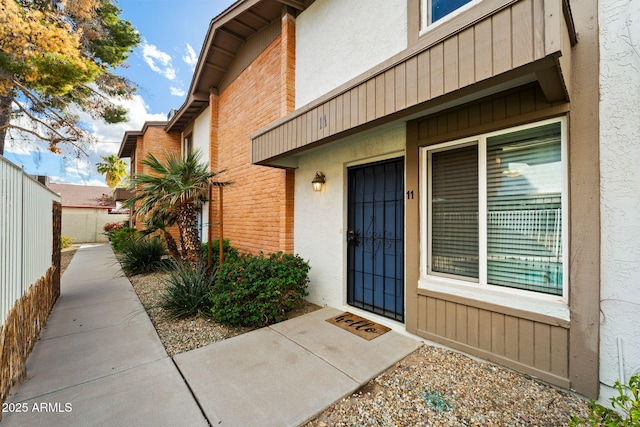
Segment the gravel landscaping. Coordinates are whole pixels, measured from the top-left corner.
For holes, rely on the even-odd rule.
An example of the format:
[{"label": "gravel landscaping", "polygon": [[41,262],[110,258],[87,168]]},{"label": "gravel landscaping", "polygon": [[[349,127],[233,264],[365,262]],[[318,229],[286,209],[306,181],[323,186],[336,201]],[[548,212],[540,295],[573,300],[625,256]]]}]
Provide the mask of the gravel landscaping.
[{"label": "gravel landscaping", "polygon": [[[587,416],[587,401],[570,393],[556,389],[527,377],[452,351],[426,345],[401,361],[357,392],[332,406],[310,423],[306,427],[345,426],[560,426],[567,424],[572,415]],[[169,355],[173,355],[213,343],[248,331],[250,329],[228,328],[201,317],[179,320],[168,319],[160,305],[160,295],[163,291],[162,274],[151,274],[130,277],[131,281],[151,319]],[[310,305],[305,313],[319,307]]]},{"label": "gravel landscaping", "polygon": [[530,426],[551,427],[567,425],[573,415],[584,417],[588,414],[588,402],[574,394],[548,386],[525,376],[455,352],[433,346],[425,345],[376,378],[356,393],[343,399],[326,410],[305,427],[348,426]]},{"label": "gravel landscaping", "polygon": [[[425,345],[373,380],[357,392],[334,404],[313,420],[305,427],[348,426],[566,426],[573,414],[584,417],[588,414],[588,402],[572,393],[554,388],[524,375],[435,346]],[[164,292],[163,275],[158,273],[130,277],[132,284],[151,319],[167,351],[171,356],[247,332],[248,328],[228,328],[205,318],[198,317],[180,320],[169,319],[160,305],[160,294]],[[305,308],[292,315],[300,315],[320,308],[309,303]]]},{"label": "gravel landscaping", "polygon": [[161,296],[165,291],[164,279],[169,276],[165,273],[154,273],[143,275],[136,275],[129,278],[142,304],[150,318],[167,352],[171,356],[211,344],[246,332],[248,329],[225,327],[203,317],[195,317],[183,319],[171,319],[161,305],[162,300]]}]

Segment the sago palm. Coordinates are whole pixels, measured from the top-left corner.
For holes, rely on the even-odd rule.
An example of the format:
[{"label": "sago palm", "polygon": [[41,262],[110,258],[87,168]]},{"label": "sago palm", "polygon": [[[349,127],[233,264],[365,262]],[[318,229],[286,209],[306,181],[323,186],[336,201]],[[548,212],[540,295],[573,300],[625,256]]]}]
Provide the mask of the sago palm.
[{"label": "sago palm", "polygon": [[127,202],[127,206],[133,207],[137,205],[136,214],[146,215],[157,209],[166,210],[174,216],[180,232],[180,238],[182,245],[182,258],[195,262],[201,260],[202,256],[201,242],[197,228],[197,209],[199,204],[207,200],[210,186],[224,186],[230,183],[216,181],[215,177],[221,172],[210,172],[208,163],[199,161],[202,155],[198,152],[191,152],[184,158],[174,155],[167,156],[164,163],[160,162],[156,157],[150,154],[141,162],[150,168],[151,174],[139,174],[134,177],[133,182],[135,190],[135,196]]}]

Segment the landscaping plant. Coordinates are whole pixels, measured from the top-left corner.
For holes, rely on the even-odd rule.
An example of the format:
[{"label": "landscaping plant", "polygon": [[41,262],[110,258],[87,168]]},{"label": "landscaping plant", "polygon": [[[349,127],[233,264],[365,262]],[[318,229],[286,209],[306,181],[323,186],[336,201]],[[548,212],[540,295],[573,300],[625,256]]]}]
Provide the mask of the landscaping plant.
[{"label": "landscaping plant", "polygon": [[151,235],[155,233],[161,233],[165,241],[166,246],[169,253],[175,260],[180,260],[181,258],[180,252],[178,246],[170,232],[170,228],[175,224],[175,217],[170,210],[160,209],[154,209],[143,219],[144,229],[140,231],[142,235]]},{"label": "landscaping plant", "polygon": [[[228,239],[224,239],[223,244],[223,248],[224,262],[232,262],[236,260],[239,255],[238,250],[230,245],[230,241]],[[217,239],[211,242],[212,250],[212,269],[215,270],[217,269],[219,262],[219,240]],[[208,243],[202,243],[203,258],[206,262],[208,259]]]},{"label": "landscaping plant", "polygon": [[208,269],[204,262],[200,262],[194,265],[188,262],[173,261],[173,267],[169,272],[169,278],[165,280],[166,290],[162,297],[162,307],[169,312],[171,318],[182,318],[194,316],[210,316],[211,312],[211,306],[209,295],[214,283],[215,277]]},{"label": "landscaping plant", "polygon": [[212,312],[214,320],[227,325],[260,327],[275,323],[286,319],[289,311],[303,304],[303,297],[307,296],[309,264],[297,255],[286,254],[280,252],[269,255],[242,255],[232,262],[225,262],[217,271],[215,284],[211,293]]},{"label": "landscaping plant", "polygon": [[224,186],[230,183],[217,181],[216,178],[219,173],[210,171],[208,163],[201,161],[201,154],[198,150],[184,157],[177,155],[168,155],[165,159],[164,163],[151,154],[141,161],[153,173],[149,174],[139,174],[134,177],[135,196],[125,203],[125,207],[136,208],[136,214],[143,217],[157,210],[167,211],[178,227],[180,234],[181,254],[182,260],[188,260],[193,264],[198,263],[202,258],[201,243],[198,228],[198,217],[197,212],[202,203],[207,201],[211,186]]},{"label": "landscaping plant", "polygon": [[61,249],[65,249],[71,247],[72,247],[73,243],[76,239],[72,237],[62,236],[61,237]]},{"label": "landscaping plant", "polygon": [[111,235],[110,239],[113,250],[117,253],[121,252],[129,245],[138,238],[137,232],[135,228],[122,226],[124,227],[116,229]]},{"label": "landscaping plant", "polygon": [[148,238],[147,237],[134,240],[130,242],[121,249],[119,259],[123,269],[128,275],[144,274],[160,270],[168,266],[168,261],[165,257],[167,253],[162,241],[158,236]]},{"label": "landscaping plant", "polygon": [[592,400],[589,405],[589,415],[587,419],[578,418],[574,416],[568,425],[573,427],[583,425],[594,427],[596,426],[615,427],[640,427],[640,375],[634,375],[630,379],[628,384],[623,384],[618,381],[615,382],[614,387],[618,391],[618,396],[610,398],[613,409],[602,406]]},{"label": "landscaping plant", "polygon": [[114,232],[124,227],[125,225],[126,224],[118,223],[108,223],[103,226],[104,235],[105,234],[109,240],[110,242]]}]

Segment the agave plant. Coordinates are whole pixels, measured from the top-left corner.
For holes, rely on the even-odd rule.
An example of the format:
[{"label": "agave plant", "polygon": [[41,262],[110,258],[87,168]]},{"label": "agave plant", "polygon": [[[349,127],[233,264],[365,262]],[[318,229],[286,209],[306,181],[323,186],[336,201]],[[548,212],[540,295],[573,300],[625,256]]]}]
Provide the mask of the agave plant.
[{"label": "agave plant", "polygon": [[152,174],[137,174],[132,181],[135,188],[135,196],[127,202],[126,206],[137,207],[136,215],[148,215],[157,210],[166,211],[174,218],[179,229],[182,248],[181,257],[195,263],[202,259],[201,243],[197,227],[197,207],[206,200],[211,186],[228,186],[230,182],[222,182],[215,179],[220,172],[210,172],[208,163],[200,161],[201,155],[199,151],[189,153],[185,158],[175,155],[166,156],[164,164],[151,153],[141,162],[150,168]]}]

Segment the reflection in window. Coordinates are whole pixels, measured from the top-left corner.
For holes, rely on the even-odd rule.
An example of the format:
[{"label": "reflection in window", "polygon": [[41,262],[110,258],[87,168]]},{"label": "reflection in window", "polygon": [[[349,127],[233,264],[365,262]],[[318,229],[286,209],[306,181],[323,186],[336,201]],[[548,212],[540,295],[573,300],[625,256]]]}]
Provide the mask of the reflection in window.
[{"label": "reflection in window", "polygon": [[463,280],[557,295],[563,295],[563,263],[561,122],[555,121],[547,124],[499,134],[494,136],[479,136],[476,141],[448,144],[427,149],[427,187],[428,274],[453,277]]},{"label": "reflection in window", "polygon": [[472,2],[474,0],[422,0],[421,10],[423,15],[422,19],[423,29],[429,25],[436,22],[467,4]]},{"label": "reflection in window", "polygon": [[452,12],[463,6],[472,0],[430,0],[431,6],[430,4],[431,23],[435,22]]}]

